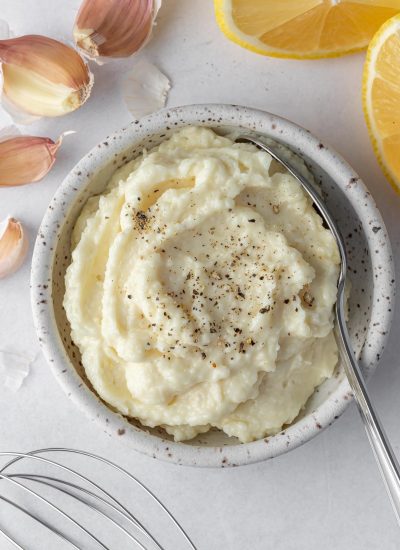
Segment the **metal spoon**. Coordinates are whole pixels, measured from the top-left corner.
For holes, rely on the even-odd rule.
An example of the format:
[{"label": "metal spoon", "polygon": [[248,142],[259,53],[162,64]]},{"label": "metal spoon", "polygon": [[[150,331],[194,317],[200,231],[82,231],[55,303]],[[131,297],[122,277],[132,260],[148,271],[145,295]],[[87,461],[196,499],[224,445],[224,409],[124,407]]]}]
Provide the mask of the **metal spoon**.
[{"label": "metal spoon", "polygon": [[284,160],[280,154],[276,152],[274,146],[268,145],[256,138],[245,135],[239,135],[235,141],[251,143],[270,154],[277,162],[284,166],[291,175],[298,180],[311,199],[334,236],[340,253],[341,265],[337,285],[338,289],[336,307],[336,338],[343,361],[346,374],[353,393],[373,451],[392,503],[398,521],[400,524],[400,467],[386,434],[371,401],[361,369],[354,355],[346,324],[345,315],[344,291],[345,287],[348,262],[344,242],[339,229],[319,194],[301,173],[295,167]]}]

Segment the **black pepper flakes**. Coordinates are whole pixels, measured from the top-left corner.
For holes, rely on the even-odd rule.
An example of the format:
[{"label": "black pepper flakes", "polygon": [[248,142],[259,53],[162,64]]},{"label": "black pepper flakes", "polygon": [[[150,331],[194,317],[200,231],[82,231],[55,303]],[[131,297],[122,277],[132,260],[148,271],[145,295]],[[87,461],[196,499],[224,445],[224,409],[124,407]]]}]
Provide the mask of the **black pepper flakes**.
[{"label": "black pepper flakes", "polygon": [[308,290],[304,290],[306,291],[302,294],[302,300],[308,307],[312,307],[315,301],[315,297],[311,295],[311,294]]},{"label": "black pepper flakes", "polygon": [[237,295],[244,299],[245,297],[245,295],[241,290],[239,286],[237,290]]},{"label": "black pepper flakes", "polygon": [[140,210],[135,213],[134,219],[135,223],[137,229],[141,230],[145,229],[149,221],[149,220],[147,216],[143,211]]}]

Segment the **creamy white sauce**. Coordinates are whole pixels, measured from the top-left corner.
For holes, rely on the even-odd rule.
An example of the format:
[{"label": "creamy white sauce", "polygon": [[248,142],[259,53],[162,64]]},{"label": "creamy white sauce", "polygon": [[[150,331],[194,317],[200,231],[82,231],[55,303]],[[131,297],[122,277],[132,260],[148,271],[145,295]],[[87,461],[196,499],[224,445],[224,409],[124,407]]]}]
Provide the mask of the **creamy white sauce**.
[{"label": "creamy white sauce", "polygon": [[67,271],[64,305],[71,325],[73,341],[79,346],[86,373],[100,397],[125,415],[137,418],[148,427],[162,426],[178,440],[189,439],[213,426],[246,442],[272,434],[294,420],[317,385],[331,375],[338,358],[332,331],[339,257],[335,242],[298,183],[288,173],[269,173],[271,157],[250,144],[236,144],[206,128],[187,127],[115,173],[103,195],[89,200],[74,227],[72,262]]}]

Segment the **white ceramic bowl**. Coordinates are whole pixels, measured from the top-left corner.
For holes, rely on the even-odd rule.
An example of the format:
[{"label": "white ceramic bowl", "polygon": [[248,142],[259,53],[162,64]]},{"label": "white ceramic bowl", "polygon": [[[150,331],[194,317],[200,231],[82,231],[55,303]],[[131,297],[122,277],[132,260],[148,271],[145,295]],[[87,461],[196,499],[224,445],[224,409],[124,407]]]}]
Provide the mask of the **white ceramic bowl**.
[{"label": "white ceramic bowl", "polygon": [[238,106],[220,105],[195,105],[165,110],[133,123],[108,138],[85,156],[65,179],[52,200],[44,217],[35,246],[32,267],[32,302],[34,319],[40,343],[55,376],[70,398],[115,438],[124,437],[134,449],[151,456],[183,465],[222,467],[246,464],[277,456],[307,441],[333,422],[345,409],[352,396],[340,365],[332,379],[326,381],[317,389],[296,421],[278,434],[252,443],[242,444],[215,430],[188,443],[175,443],[161,430],[147,430],[110,409],[94,392],[84,374],[77,349],[71,340],[69,325],[62,307],[65,271],[70,262],[70,233],[82,206],[91,195],[101,192],[111,174],[120,166],[140,153],[143,147],[150,148],[159,143],[177,128],[191,124],[208,126],[222,133],[234,127],[258,132],[280,141],[301,156],[320,184],[326,200],[346,239],[352,283],[349,328],[352,341],[366,375],[370,374],[376,366],[386,342],[392,316],[394,293],[394,272],[389,240],[381,217],[369,192],[348,164],[335,152],[304,129],[286,120],[265,112]]}]

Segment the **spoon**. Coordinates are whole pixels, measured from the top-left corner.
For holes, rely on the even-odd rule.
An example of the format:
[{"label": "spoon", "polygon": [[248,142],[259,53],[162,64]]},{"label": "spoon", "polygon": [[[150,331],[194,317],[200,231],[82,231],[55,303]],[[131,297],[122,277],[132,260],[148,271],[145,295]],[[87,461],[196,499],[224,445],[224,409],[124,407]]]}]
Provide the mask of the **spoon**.
[{"label": "spoon", "polygon": [[354,355],[347,328],[345,316],[345,298],[344,294],[348,262],[343,238],[337,225],[319,194],[305,177],[291,164],[284,160],[274,147],[266,144],[258,139],[247,135],[240,135],[234,141],[239,142],[245,142],[250,143],[267,152],[291,174],[300,184],[310,197],[335,238],[338,247],[341,260],[340,271],[337,284],[336,318],[337,322],[335,328],[336,338],[344,366],[345,371],[355,399],[379,468],[387,489],[392,505],[398,521],[400,524],[400,467],[387,436],[371,401],[361,369]]}]

